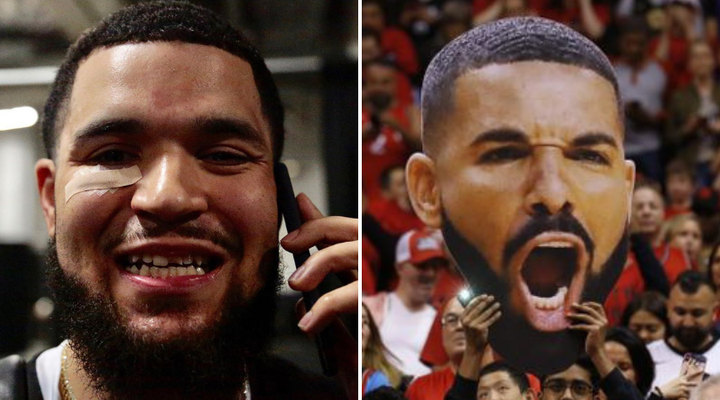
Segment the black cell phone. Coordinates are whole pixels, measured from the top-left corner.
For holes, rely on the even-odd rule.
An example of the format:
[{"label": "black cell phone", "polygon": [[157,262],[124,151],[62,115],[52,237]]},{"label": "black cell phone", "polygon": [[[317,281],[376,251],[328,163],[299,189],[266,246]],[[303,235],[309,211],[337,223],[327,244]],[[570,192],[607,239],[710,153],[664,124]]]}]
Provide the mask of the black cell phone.
[{"label": "black cell phone", "polygon": [[[285,221],[287,231],[291,232],[299,228],[302,224],[299,208],[295,196],[290,179],[287,168],[283,163],[276,163],[274,169],[277,190],[278,208]],[[328,352],[332,338],[329,334],[329,330],[325,329],[315,336],[315,340],[323,372],[327,376],[335,376],[338,371],[337,363],[335,359],[328,356]],[[306,310],[310,310],[317,300],[326,292],[330,290],[331,286],[325,282],[330,278],[326,276],[326,279],[314,290],[307,292],[303,292],[303,299]],[[310,256],[309,250],[292,255],[297,268],[304,264]]]}]

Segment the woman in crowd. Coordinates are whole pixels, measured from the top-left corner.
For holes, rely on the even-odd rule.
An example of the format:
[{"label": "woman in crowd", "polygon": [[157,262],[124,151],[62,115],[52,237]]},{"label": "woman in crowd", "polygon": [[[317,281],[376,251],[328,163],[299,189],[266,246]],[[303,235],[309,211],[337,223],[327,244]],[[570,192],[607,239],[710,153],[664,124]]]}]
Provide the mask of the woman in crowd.
[{"label": "woman in crowd", "polygon": [[667,221],[665,228],[665,233],[664,238],[666,243],[684,250],[693,268],[697,270],[700,264],[700,260],[703,241],[700,220],[693,214],[680,214]]},{"label": "woman in crowd", "polygon": [[[707,266],[708,279],[709,281],[715,289],[720,302],[720,240],[713,245],[711,250],[710,255],[708,259],[708,268]],[[716,312],[714,320],[718,323],[718,327],[720,327],[720,307]]]},{"label": "woman in crowd", "polygon": [[383,343],[378,328],[365,304],[363,302],[362,307],[362,366],[363,370],[362,383],[363,395],[380,387],[387,386],[397,387],[401,379],[401,373],[387,361],[387,355],[392,356]]},{"label": "woman in crowd", "polygon": [[655,374],[653,361],[643,341],[633,332],[628,329],[621,327],[615,327],[608,330],[605,342],[605,349],[609,357],[617,366],[625,377],[636,386],[643,396],[646,396],[652,384]]},{"label": "woman in crowd", "polygon": [[646,344],[665,337],[669,324],[667,316],[666,298],[657,292],[648,291],[643,293],[632,301],[627,307],[624,312],[621,321],[621,325],[628,328],[639,336]]}]

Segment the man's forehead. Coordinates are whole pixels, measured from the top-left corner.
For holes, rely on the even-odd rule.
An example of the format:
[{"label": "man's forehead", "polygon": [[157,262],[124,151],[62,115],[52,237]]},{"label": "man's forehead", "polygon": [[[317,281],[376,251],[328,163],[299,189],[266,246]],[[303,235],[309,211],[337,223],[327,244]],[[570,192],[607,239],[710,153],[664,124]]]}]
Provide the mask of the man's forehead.
[{"label": "man's forehead", "polygon": [[698,289],[696,293],[685,293],[678,285],[671,290],[668,302],[675,306],[681,306],[689,309],[694,308],[705,308],[711,305],[715,302],[715,295],[711,289],[706,285],[701,285]]}]

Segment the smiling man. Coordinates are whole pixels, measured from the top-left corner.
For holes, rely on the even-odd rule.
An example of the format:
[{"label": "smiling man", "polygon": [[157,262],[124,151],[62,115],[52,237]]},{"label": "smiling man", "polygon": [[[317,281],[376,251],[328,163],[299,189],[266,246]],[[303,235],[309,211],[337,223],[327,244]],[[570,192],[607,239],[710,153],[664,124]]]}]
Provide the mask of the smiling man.
[{"label": "smiling man", "polygon": [[626,257],[629,206],[634,179],[634,165],[624,159],[622,114],[619,107],[617,84],[611,64],[598,48],[583,36],[560,24],[537,18],[514,18],[480,26],[450,43],[435,57],[427,71],[422,91],[423,153],[413,155],[407,165],[408,184],[415,212],[431,227],[441,228],[448,246],[475,294],[492,293],[503,305],[503,316],[489,332],[492,347],[519,369],[542,374],[560,371],[573,363],[582,346],[582,336],[568,331],[567,313],[573,303],[585,301],[602,302],[620,273]]},{"label": "smiling man", "polygon": [[[283,148],[283,111],[275,84],[261,56],[238,31],[207,9],[180,2],[144,4],[119,11],[82,36],[70,49],[54,83],[44,112],[43,135],[49,158],[38,161],[36,168],[40,198],[51,240],[48,258],[49,282],[55,294],[59,324],[68,341],[43,353],[28,366],[30,396],[38,390],[45,399],[145,398],[338,398],[325,384],[302,374],[294,365],[264,355],[274,322],[275,297],[279,282],[277,193],[273,168]],[[311,290],[329,271],[357,274],[357,222],[339,217],[324,218],[304,195],[297,197],[305,224],[282,240],[282,245],[292,253],[323,245],[290,279],[291,288]],[[299,323],[301,329],[314,334],[342,312],[357,312],[357,286],[357,281],[324,296]],[[351,337],[337,336],[333,355],[348,376],[348,394],[356,392],[357,348]]]}]

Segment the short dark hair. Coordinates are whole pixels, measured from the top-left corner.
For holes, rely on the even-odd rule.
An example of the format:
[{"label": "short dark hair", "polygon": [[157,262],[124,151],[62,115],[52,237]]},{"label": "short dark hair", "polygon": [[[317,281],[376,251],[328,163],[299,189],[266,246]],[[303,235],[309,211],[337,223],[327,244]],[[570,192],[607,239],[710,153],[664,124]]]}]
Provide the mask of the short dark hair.
[{"label": "short dark hair", "polygon": [[125,8],[107,17],[96,27],[82,34],[78,40],[70,47],[53,83],[49,97],[45,105],[42,126],[43,140],[48,157],[54,158],[58,133],[65,119],[69,100],[77,71],[81,62],[87,58],[94,50],[129,43],[160,42],[171,42],[175,41],[216,47],[242,59],[250,64],[260,99],[262,111],[270,126],[273,145],[273,158],[278,161],[282,152],[284,140],[284,112],[275,83],[261,55],[240,32],[215,13],[204,8],[185,1],[142,3]]},{"label": "short dark hair", "polygon": [[516,369],[506,362],[498,361],[487,365],[480,372],[478,378],[478,382],[485,376],[495,372],[506,372],[511,379],[519,388],[522,394],[530,388],[529,380],[526,375],[522,372]]},{"label": "short dark hair", "polygon": [[695,175],[693,169],[689,166],[682,159],[676,159],[667,164],[666,171],[666,181],[670,176],[677,175],[683,175],[688,178],[691,182],[695,182]]},{"label": "short dark hair", "polygon": [[694,294],[698,292],[702,286],[707,286],[711,291],[715,292],[713,285],[709,282],[703,274],[698,271],[690,270],[686,270],[679,275],[676,280],[671,289],[671,290],[678,286],[682,292],[688,294]]},{"label": "short dark hair", "polygon": [[[595,366],[587,354],[582,353],[575,362],[575,363],[569,366],[566,370],[570,368],[575,365],[586,371],[590,376],[590,383],[593,388],[593,393],[597,393],[597,387],[600,377],[598,372]],[[541,376],[541,386],[544,391],[547,379],[555,374],[550,374]],[[560,371],[559,373],[564,371]]]},{"label": "short dark hair", "polygon": [[427,69],[423,80],[421,100],[423,147],[426,153],[434,148],[437,141],[433,132],[440,122],[454,107],[454,88],[456,79],[468,71],[492,64],[506,64],[525,61],[543,61],[576,66],[593,71],[612,84],[617,100],[618,112],[622,115],[618,85],[612,64],[598,47],[581,34],[564,25],[547,19],[535,17],[518,17],[502,19],[479,26],[465,33],[448,44],[434,57]]},{"label": "short dark hair", "polygon": [[382,189],[386,191],[389,187],[392,172],[399,169],[404,171],[404,166],[399,164],[397,165],[393,165],[388,167],[381,172],[380,179],[380,184]]},{"label": "short dark hair", "polygon": [[720,250],[720,241],[716,241],[713,245],[709,257],[707,267],[707,279],[710,284],[714,289],[716,291],[720,290],[720,286],[719,288],[714,281],[713,276],[713,261]]},{"label": "short dark hair", "polygon": [[650,31],[648,24],[644,18],[638,17],[631,17],[622,21],[619,26],[620,35],[621,37],[628,34],[638,34],[649,35]]},{"label": "short dark hair", "polygon": [[628,352],[636,374],[637,387],[643,396],[647,395],[655,376],[655,366],[652,358],[644,342],[632,331],[623,327],[613,327],[608,330],[606,337],[606,342],[615,342],[623,346]]},{"label": "short dark hair", "polygon": [[654,291],[646,291],[636,297],[628,304],[623,312],[621,319],[621,325],[628,328],[630,320],[635,313],[641,310],[647,311],[661,321],[667,330],[669,326],[669,321],[667,315],[666,297],[659,293]]}]

